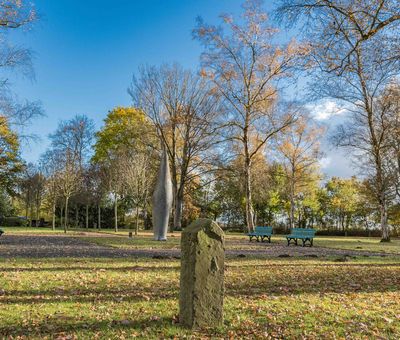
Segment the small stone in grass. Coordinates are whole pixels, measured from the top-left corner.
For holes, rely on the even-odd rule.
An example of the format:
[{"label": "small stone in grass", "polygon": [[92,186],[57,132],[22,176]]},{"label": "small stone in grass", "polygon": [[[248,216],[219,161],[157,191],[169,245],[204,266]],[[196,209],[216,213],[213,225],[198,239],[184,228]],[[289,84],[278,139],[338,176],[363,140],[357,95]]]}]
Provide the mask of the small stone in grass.
[{"label": "small stone in grass", "polygon": [[244,258],[247,256],[244,254],[238,254],[237,257],[240,258]]}]

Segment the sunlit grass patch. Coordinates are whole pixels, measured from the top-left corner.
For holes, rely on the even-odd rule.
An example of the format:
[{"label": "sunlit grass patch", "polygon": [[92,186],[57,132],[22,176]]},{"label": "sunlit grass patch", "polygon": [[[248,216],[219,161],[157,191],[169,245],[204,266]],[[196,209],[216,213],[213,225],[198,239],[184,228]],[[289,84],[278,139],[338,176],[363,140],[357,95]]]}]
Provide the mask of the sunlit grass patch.
[{"label": "sunlit grass patch", "polygon": [[400,254],[400,239],[392,239],[391,242],[380,242],[380,238],[374,237],[369,238],[367,237],[317,237],[315,240],[315,244],[316,246],[332,248],[353,250],[364,251],[379,252],[396,254]]},{"label": "sunlit grass patch", "polygon": [[[177,323],[180,261],[172,259],[165,260],[143,259],[48,259],[44,260],[4,259],[0,261],[0,334],[6,337],[28,336],[32,338],[51,338],[55,335],[83,338],[114,338],[121,337],[158,338],[191,335],[190,331],[180,328]],[[202,329],[195,334],[199,337],[224,336],[229,333],[232,337],[298,337],[319,338],[348,337],[352,338],[365,337],[400,338],[400,259],[393,257],[380,258],[358,258],[345,263],[336,263],[331,260],[281,259],[236,259],[227,261],[226,287],[225,326],[219,329]]]}]

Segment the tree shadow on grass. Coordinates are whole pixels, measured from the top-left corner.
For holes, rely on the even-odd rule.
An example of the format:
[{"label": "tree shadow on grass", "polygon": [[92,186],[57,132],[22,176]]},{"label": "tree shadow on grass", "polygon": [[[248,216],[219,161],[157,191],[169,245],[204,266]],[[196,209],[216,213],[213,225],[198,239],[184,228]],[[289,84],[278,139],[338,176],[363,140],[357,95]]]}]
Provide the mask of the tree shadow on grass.
[{"label": "tree shadow on grass", "polygon": [[134,271],[153,272],[162,271],[166,272],[171,271],[175,271],[179,270],[180,266],[132,266],[114,267],[76,266],[67,266],[63,267],[41,267],[37,268],[21,267],[16,267],[0,268],[0,272],[47,272],[80,271],[104,271],[109,272],[114,271],[119,272]]},{"label": "tree shadow on grass", "polygon": [[400,292],[400,273],[399,266],[388,266],[384,267],[376,266],[365,267],[353,266],[335,266],[323,268],[321,266],[316,270],[312,266],[306,267],[299,265],[288,268],[271,268],[271,272],[252,272],[254,276],[254,280],[239,280],[234,277],[226,282],[226,290],[228,295],[235,296],[257,297],[264,294],[277,296],[288,295],[311,294],[336,293],[342,294],[353,293],[371,293]]},{"label": "tree shadow on grass", "polygon": [[64,302],[73,303],[96,303],[119,302],[131,302],[154,301],[164,299],[171,299],[178,298],[178,292],[177,288],[171,288],[166,285],[143,289],[122,288],[118,289],[97,289],[93,288],[81,289],[73,289],[63,290],[59,289],[47,290],[30,290],[20,291],[14,290],[6,291],[4,296],[0,296],[0,304],[27,304],[60,303]]},{"label": "tree shadow on grass", "polygon": [[77,333],[83,333],[104,332],[106,333],[122,331],[140,332],[149,328],[155,332],[160,331],[172,325],[175,320],[171,317],[167,317],[151,318],[147,319],[143,318],[134,320],[107,320],[85,319],[69,317],[60,314],[56,315],[48,316],[45,320],[29,325],[24,324],[8,325],[0,325],[0,334],[5,337],[39,337],[52,336],[55,338],[61,338],[70,334]]},{"label": "tree shadow on grass", "polygon": [[300,268],[304,268],[323,267],[330,268],[357,267],[364,268],[362,267],[373,268],[396,267],[400,268],[400,263],[339,263],[325,263],[327,262],[321,263],[317,263],[313,262],[309,263],[303,263],[305,262],[298,263],[292,262],[294,263],[276,263],[254,264],[239,264],[229,265],[225,266],[229,269],[242,268],[265,268],[266,270],[269,268],[283,268],[287,267]]},{"label": "tree shadow on grass", "polygon": [[[246,269],[242,272],[227,272],[226,283],[226,295],[232,297],[245,297],[256,298],[262,295],[272,295],[276,296],[310,294],[337,293],[341,294],[354,293],[373,293],[398,292],[400,288],[400,273],[398,266],[386,267],[375,266],[365,267],[355,266],[309,267],[296,266],[292,266],[257,269],[250,271]],[[178,299],[179,286],[175,279],[162,279],[154,277],[156,283],[134,289],[126,284],[113,288],[90,286],[65,289],[9,290],[4,292],[0,299],[0,304],[35,304],[68,302],[69,303],[86,303],[129,302],[152,301],[160,299]]]}]

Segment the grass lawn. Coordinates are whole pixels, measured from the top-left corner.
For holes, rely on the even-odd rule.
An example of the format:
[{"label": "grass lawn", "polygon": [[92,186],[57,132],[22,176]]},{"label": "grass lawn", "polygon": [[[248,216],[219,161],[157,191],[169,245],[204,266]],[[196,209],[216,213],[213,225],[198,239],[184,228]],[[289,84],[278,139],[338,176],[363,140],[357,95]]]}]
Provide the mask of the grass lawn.
[{"label": "grass lawn", "polygon": [[366,251],[379,252],[391,254],[400,254],[400,239],[392,239],[391,242],[385,242],[381,243],[380,238],[374,237],[317,237],[315,240],[315,244],[318,246],[330,248],[342,249]]},{"label": "grass lawn", "polygon": [[[52,230],[51,228],[45,227],[47,228],[41,227],[0,227],[5,233],[12,234],[52,234],[50,235],[64,234],[64,230],[60,228],[55,229],[57,230]],[[84,229],[73,229],[68,231],[69,234],[74,235],[78,234]]]},{"label": "grass lawn", "polygon": [[[127,259],[72,259],[13,259],[0,261],[0,335],[4,337],[55,338],[160,338],[189,335],[190,331],[181,328],[177,325],[179,273],[179,260]],[[357,338],[375,338],[396,339],[400,338],[400,258],[355,259],[345,263],[337,263],[330,261],[283,259],[264,260],[250,259],[227,261],[226,284],[225,326],[220,329],[203,329],[194,333],[196,337],[256,337]]]}]

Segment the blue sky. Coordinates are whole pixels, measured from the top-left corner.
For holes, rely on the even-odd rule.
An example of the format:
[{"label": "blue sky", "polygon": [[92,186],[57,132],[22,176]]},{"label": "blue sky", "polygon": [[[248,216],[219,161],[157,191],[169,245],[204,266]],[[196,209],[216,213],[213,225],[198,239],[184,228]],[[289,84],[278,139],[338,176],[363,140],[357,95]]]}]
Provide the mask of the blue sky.
[{"label": "blue sky", "polygon": [[[34,64],[36,77],[35,81],[16,77],[13,81],[13,89],[19,97],[42,102],[47,117],[39,118],[30,126],[29,131],[42,137],[39,141],[23,148],[23,157],[29,161],[35,161],[46,148],[48,134],[55,130],[60,120],[68,119],[77,114],[85,114],[94,120],[99,129],[108,111],[119,105],[131,105],[127,90],[133,74],[141,63],[158,64],[169,62],[180,62],[184,67],[197,68],[201,48],[197,42],[192,40],[191,33],[197,16],[201,16],[208,22],[217,22],[219,13],[236,13],[240,11],[241,0],[115,0],[111,2],[103,0],[36,0],[34,2],[41,18],[31,32],[19,33],[12,38],[19,43],[29,47],[35,52]],[[325,170],[328,174],[347,176],[351,171],[346,161],[335,152],[331,155],[338,158],[332,167],[332,158]]]}]

